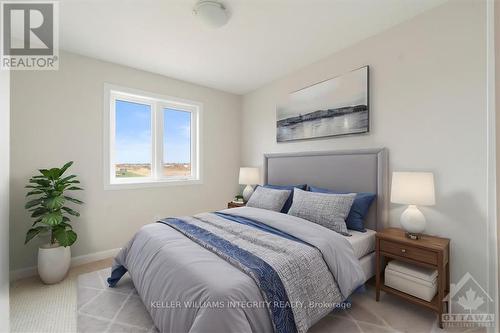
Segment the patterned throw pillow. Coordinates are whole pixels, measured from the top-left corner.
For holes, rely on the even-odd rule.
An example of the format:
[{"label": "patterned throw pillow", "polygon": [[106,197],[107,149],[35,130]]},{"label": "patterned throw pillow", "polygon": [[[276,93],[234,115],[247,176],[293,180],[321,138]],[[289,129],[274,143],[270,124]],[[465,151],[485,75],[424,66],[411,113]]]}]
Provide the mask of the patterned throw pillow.
[{"label": "patterned throw pillow", "polygon": [[295,188],[293,202],[288,214],[299,217],[320,225],[344,235],[349,235],[345,220],[347,217],[356,195],[355,193],[343,194],[332,194],[318,193],[305,191]]},{"label": "patterned throw pillow", "polygon": [[258,186],[253,193],[247,203],[247,207],[251,207],[265,209],[280,212],[288,198],[291,192],[290,190],[280,190],[267,188],[260,186]]},{"label": "patterned throw pillow", "polygon": [[[348,229],[350,229],[362,232],[366,232],[365,225],[365,219],[372,203],[376,197],[376,194],[372,193],[362,192],[357,193],[352,206],[346,220],[346,224]],[[350,192],[340,192],[321,188],[313,187],[309,187],[308,190],[312,192],[322,193],[345,194]]]},{"label": "patterned throw pillow", "polygon": [[274,189],[286,190],[290,190],[291,192],[281,211],[283,213],[287,213],[291,206],[293,201],[293,190],[294,188],[298,188],[304,190],[306,190],[307,186],[307,184],[292,185],[279,185],[265,184],[267,185],[263,185],[263,187]]}]

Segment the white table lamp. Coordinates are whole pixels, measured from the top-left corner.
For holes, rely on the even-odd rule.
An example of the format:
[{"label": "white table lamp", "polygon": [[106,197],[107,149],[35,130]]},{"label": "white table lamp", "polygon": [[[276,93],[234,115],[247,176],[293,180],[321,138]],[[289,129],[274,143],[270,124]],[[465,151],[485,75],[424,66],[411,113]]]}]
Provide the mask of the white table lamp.
[{"label": "white table lamp", "polygon": [[426,222],[425,217],[416,205],[435,205],[435,200],[434,177],[432,172],[392,172],[391,203],[405,204],[409,207],[401,214],[400,222],[408,237],[414,239],[418,239],[420,234],[425,230]]},{"label": "white table lamp", "polygon": [[242,167],[240,168],[239,179],[239,184],[243,185],[247,185],[243,191],[243,198],[245,202],[247,202],[252,194],[254,190],[252,186],[253,185],[258,184],[260,181],[259,168],[247,167]]}]

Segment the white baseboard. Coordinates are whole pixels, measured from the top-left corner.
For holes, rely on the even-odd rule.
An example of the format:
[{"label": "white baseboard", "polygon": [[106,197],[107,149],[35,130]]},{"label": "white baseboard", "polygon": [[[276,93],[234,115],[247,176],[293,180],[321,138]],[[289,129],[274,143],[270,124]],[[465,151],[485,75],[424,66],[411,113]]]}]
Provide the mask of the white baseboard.
[{"label": "white baseboard", "polygon": [[[116,256],[121,248],[112,249],[93,253],[88,254],[74,257],[71,258],[71,267],[77,266],[100,260]],[[16,270],[10,272],[10,281],[14,281],[25,278],[31,277],[37,275],[37,267],[35,266],[25,268]]]}]

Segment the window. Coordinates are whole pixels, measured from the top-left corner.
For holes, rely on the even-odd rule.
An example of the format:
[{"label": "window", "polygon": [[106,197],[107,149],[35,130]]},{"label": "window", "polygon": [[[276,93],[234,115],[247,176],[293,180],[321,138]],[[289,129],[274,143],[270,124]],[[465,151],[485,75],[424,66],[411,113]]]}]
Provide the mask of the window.
[{"label": "window", "polygon": [[106,188],[123,188],[148,186],[199,183],[201,180],[199,162],[199,128],[201,104],[113,86],[106,85],[105,94],[105,179]]}]

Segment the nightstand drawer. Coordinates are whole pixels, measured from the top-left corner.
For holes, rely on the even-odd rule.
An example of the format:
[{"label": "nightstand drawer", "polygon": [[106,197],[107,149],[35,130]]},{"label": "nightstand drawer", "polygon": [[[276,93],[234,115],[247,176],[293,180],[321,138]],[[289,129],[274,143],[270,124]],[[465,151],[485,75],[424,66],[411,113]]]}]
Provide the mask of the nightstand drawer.
[{"label": "nightstand drawer", "polygon": [[392,254],[422,262],[434,265],[438,264],[437,263],[437,253],[432,251],[417,248],[410,246],[406,246],[402,244],[396,242],[392,242],[384,240],[380,240],[380,251]]}]

